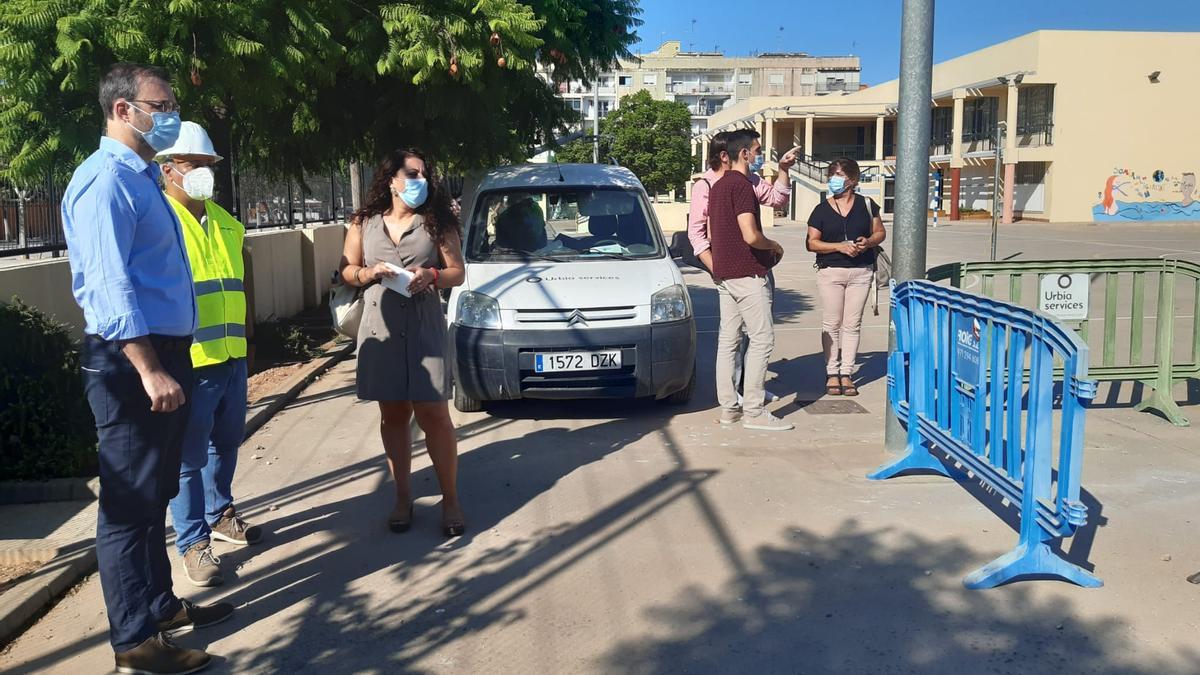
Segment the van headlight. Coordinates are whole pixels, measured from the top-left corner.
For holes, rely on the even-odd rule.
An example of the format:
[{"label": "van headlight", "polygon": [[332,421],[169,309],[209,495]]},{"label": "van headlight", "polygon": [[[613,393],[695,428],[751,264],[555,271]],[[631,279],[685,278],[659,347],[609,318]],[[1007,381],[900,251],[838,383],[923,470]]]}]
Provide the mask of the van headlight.
[{"label": "van headlight", "polygon": [[501,321],[499,307],[497,301],[489,296],[475,292],[467,291],[460,294],[457,315],[457,324],[467,327],[486,329],[501,329]]},{"label": "van headlight", "polygon": [[685,286],[681,285],[675,285],[663,289],[653,294],[651,305],[651,317],[652,323],[660,323],[684,320],[691,316],[690,296]]}]

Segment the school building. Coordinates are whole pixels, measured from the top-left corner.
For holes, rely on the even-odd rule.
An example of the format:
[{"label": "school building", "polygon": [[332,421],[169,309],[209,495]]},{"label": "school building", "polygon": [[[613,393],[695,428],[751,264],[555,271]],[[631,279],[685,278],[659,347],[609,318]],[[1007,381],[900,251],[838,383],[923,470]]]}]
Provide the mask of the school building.
[{"label": "school building", "polygon": [[[1196,177],[1200,164],[1200,33],[1162,32],[1058,31],[1038,31],[933,66],[930,166],[931,204],[952,220],[989,216],[995,202],[1005,223],[1020,220],[1063,222],[1200,221]],[[825,170],[829,160],[843,156],[858,160],[863,169],[862,192],[874,198],[889,215],[894,205],[896,124],[899,84],[896,80],[843,96],[751,97],[712,115],[706,132],[693,137],[694,152],[705,156],[712,133],[740,127],[756,128],[775,159],[792,147],[802,145],[804,159],[791,171],[795,190],[788,216],[802,221],[824,195]]]}]

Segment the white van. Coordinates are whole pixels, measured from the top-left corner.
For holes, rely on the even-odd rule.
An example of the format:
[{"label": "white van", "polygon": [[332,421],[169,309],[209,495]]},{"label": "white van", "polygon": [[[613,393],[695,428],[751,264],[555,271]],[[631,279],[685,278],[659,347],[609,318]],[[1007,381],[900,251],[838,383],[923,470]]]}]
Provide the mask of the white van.
[{"label": "white van", "polygon": [[695,386],[696,332],[691,300],[681,274],[671,256],[643,186],[629,169],[607,165],[541,164],[496,168],[482,181],[464,226],[465,283],[453,290],[448,303],[449,338],[456,407],[463,412],[479,411],[487,401],[523,399],[630,398],[645,396],[680,404],[690,400]]}]

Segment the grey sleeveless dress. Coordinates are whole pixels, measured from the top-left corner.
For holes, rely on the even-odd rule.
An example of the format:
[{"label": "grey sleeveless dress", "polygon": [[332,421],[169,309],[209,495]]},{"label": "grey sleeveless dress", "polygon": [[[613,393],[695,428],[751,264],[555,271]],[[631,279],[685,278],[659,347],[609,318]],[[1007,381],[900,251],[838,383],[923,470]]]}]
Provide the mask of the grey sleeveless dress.
[{"label": "grey sleeveless dress", "polygon": [[[408,401],[427,402],[448,400],[450,391],[449,372],[446,366],[447,327],[438,294],[430,290],[410,299],[377,283],[368,287],[364,295],[364,310],[358,334],[357,361],[357,394],[360,399],[378,401]],[[416,215],[396,246],[389,237],[382,216],[377,215],[368,219],[362,229],[364,264],[369,267],[385,261],[406,269],[412,265],[441,268],[439,249],[425,228],[423,216]]]}]

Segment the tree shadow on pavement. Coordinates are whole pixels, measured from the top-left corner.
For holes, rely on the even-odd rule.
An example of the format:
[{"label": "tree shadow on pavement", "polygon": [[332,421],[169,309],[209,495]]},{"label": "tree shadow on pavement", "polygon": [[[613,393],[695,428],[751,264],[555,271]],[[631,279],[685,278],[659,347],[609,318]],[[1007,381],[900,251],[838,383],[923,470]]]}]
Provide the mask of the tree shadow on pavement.
[{"label": "tree shadow on pavement", "polygon": [[[638,522],[707,478],[710,473],[681,470],[653,477],[615,501],[575,522],[566,521],[538,532],[525,529],[517,512],[578,468],[602,459],[661,427],[661,419],[650,417],[604,423],[580,429],[544,428],[524,436],[488,443],[460,457],[460,490],[468,510],[468,535],[448,542],[439,536],[440,508],[417,508],[412,531],[393,536],[383,526],[393,491],[381,459],[360,462],[343,470],[352,481],[374,473],[380,478],[375,491],[313,507],[270,522],[272,548],[312,540],[288,557],[230,580],[234,590],[225,599],[240,607],[235,620],[197,634],[195,639],[218,640],[282,611],[296,611],[281,630],[255,648],[223,653],[229,671],[290,672],[322,667],[337,672],[416,672],[411,663],[436,652],[464,634],[525,619],[514,606],[519,598],[565,571],[612,536],[614,524]],[[437,494],[431,467],[413,473],[414,497]],[[244,559],[224,556],[251,569],[256,549],[243,549]],[[456,569],[444,583],[427,585],[428,576]],[[376,597],[380,582],[394,588],[397,597]],[[306,485],[309,495],[321,485]]]},{"label": "tree shadow on pavement", "polygon": [[851,519],[829,536],[794,527],[781,532],[779,544],[757,548],[746,574],[733,577],[717,592],[692,587],[668,605],[644,610],[644,617],[660,628],[651,635],[611,646],[601,671],[651,674],[668,673],[1064,673],[1137,674],[1192,673],[1200,671],[1200,653],[1192,650],[1169,662],[1129,656],[1134,642],[1127,625],[1115,618],[1085,618],[1067,602],[1040,596],[1037,582],[990,591],[966,591],[955,578],[974,564],[978,555],[960,542],[862,528]]}]

